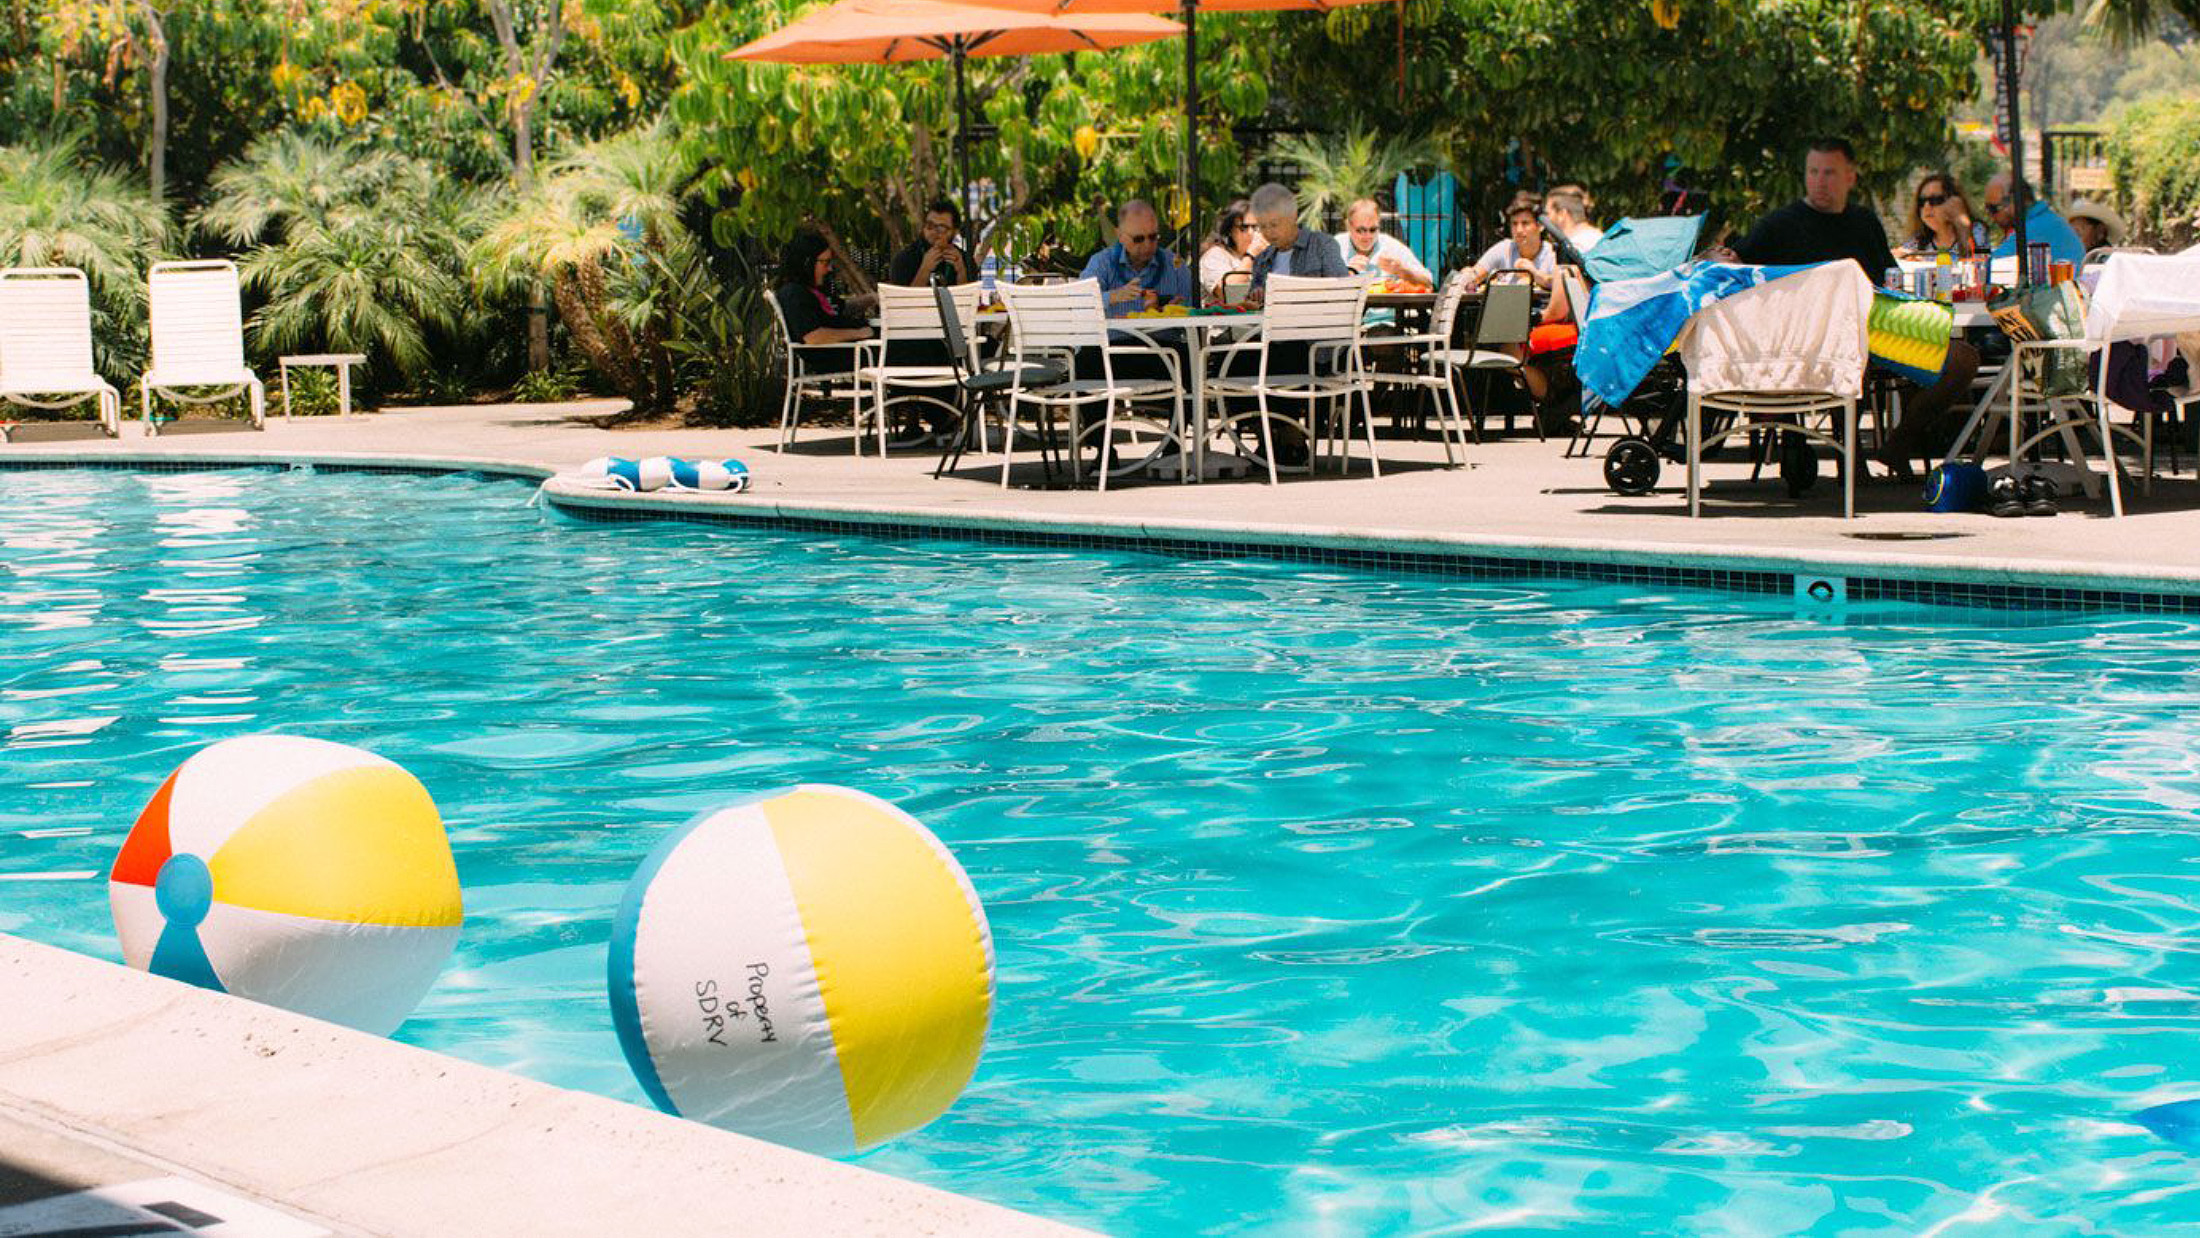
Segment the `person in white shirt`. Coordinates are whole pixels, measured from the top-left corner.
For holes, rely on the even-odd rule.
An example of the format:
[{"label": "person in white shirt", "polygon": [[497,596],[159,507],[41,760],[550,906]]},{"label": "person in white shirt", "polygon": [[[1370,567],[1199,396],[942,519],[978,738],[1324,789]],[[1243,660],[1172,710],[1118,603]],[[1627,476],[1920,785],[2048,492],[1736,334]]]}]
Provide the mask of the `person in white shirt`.
[{"label": "person in white shirt", "polygon": [[1505,213],[1510,238],[1490,246],[1474,265],[1470,280],[1477,285],[1499,275],[1517,274],[1525,277],[1538,288],[1548,290],[1555,279],[1557,268],[1555,250],[1544,241],[1536,203],[1531,199],[1515,199]]},{"label": "person in white shirt", "polygon": [[1585,255],[1603,238],[1605,232],[1588,221],[1589,208],[1582,197],[1577,194],[1561,189],[1552,191],[1545,199],[1544,211],[1551,224],[1573,246],[1577,253]]},{"label": "person in white shirt", "polygon": [[1347,230],[1335,236],[1349,272],[1356,274],[1375,272],[1386,278],[1410,280],[1433,287],[1434,277],[1403,241],[1380,231],[1380,208],[1373,199],[1362,198],[1352,203],[1346,213]]}]

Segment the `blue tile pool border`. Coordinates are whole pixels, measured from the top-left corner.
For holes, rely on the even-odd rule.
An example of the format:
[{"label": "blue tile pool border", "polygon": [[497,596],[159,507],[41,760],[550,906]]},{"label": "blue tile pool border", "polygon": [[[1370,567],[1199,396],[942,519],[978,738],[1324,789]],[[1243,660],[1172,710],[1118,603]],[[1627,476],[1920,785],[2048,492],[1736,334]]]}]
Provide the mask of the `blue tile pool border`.
[{"label": "blue tile pool border", "polygon": [[[1801,594],[1805,582],[1820,578],[1844,583],[1846,602],[1893,602],[2006,611],[2109,611],[2150,614],[2200,614],[2200,581],[2187,589],[2128,586],[2106,576],[2099,588],[2026,580],[2013,568],[2007,581],[1950,580],[1904,572],[1899,564],[1810,564],[1801,555],[1793,566],[1697,565],[1671,562],[1677,552],[1629,547],[1576,555],[1559,548],[1523,547],[1516,553],[1381,544],[1340,546],[1276,535],[1235,537],[1211,528],[1165,536],[1146,529],[1111,533],[1088,525],[1056,527],[1042,521],[923,519],[892,512],[845,517],[798,514],[731,501],[705,506],[661,502],[651,497],[596,495],[579,502],[546,490],[545,503],[566,518],[592,523],[656,521],[741,525],[779,530],[895,540],[952,539],[1023,548],[1121,551],[1193,560],[1253,558],[1309,565],[1487,581],[1550,579],[1692,589],[1759,596]],[[242,470],[380,474],[417,477],[470,476],[484,480],[539,482],[549,470],[501,464],[421,461],[126,458],[21,455],[0,457],[0,471],[83,469],[159,472]]]}]

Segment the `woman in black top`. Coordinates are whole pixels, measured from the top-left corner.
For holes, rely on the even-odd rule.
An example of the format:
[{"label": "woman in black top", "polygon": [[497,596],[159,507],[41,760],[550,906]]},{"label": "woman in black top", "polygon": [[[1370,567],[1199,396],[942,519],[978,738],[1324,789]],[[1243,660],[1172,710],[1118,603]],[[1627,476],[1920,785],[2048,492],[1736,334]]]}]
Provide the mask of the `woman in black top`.
[{"label": "woman in black top", "polygon": [[[831,253],[827,240],[817,232],[800,232],[782,249],[780,283],[773,294],[783,312],[791,339],[797,344],[818,345],[846,344],[846,349],[798,354],[801,369],[828,372],[848,372],[858,369],[856,343],[874,336],[865,318],[825,292],[823,287],[831,268]],[[946,365],[945,344],[935,341],[889,341],[886,363],[890,365]],[[901,408],[920,417],[931,434],[949,433],[955,423],[954,415],[936,404],[902,404]],[[908,390],[888,385],[889,407]]]},{"label": "woman in black top", "polygon": [[[870,338],[871,332],[864,318],[847,310],[841,302],[829,296],[822,288],[831,268],[830,248],[824,238],[815,232],[800,232],[782,249],[779,285],[774,294],[784,314],[792,341],[799,344],[826,344],[849,343]],[[844,369],[853,368],[852,357]]]}]

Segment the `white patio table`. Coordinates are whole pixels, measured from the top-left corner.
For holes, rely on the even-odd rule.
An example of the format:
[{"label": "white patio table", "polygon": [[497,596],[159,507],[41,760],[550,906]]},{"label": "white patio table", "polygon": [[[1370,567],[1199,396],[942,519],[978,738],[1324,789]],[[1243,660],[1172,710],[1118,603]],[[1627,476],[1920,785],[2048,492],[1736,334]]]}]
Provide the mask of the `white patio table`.
[{"label": "white patio table", "polygon": [[1189,364],[1188,395],[1192,404],[1196,443],[1193,455],[1196,480],[1205,481],[1208,475],[1206,453],[1208,437],[1206,388],[1207,380],[1207,354],[1217,333],[1257,329],[1264,319],[1258,311],[1238,313],[1173,316],[1144,316],[1110,319],[1109,328],[1138,336],[1150,344],[1163,345],[1165,336],[1180,338],[1185,342]]}]

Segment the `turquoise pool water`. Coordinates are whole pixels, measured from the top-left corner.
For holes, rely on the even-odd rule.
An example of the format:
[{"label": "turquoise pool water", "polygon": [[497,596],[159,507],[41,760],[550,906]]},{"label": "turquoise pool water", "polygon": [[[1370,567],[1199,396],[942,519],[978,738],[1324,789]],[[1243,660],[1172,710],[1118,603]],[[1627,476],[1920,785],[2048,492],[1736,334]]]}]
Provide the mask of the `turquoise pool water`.
[{"label": "turquoise pool water", "polygon": [[538,1078],[638,1101],[603,1006],[603,951],[622,882],[662,831],[732,792],[802,780],[848,782],[903,802],[954,847],[988,906],[999,954],[999,1006],[989,1051],[966,1098],[942,1121],[861,1159],[881,1170],[1120,1234],[1526,1232],[2148,1234],[2200,1219],[2194,1157],[2130,1125],[2133,1110],[2200,1092],[2199,622],[2123,615],[1979,615],[1905,606],[1804,616],[1786,601],[1571,583],[1471,584],[1249,561],[1213,562],[657,524],[575,525],[525,505],[526,487],[473,480],[224,471],[178,474],[0,473],[0,929],[114,959],[103,873],[139,807],[176,762],[217,737],[274,729],[368,746],[417,772],[448,818],[469,908],[459,955],[400,1038]]}]

